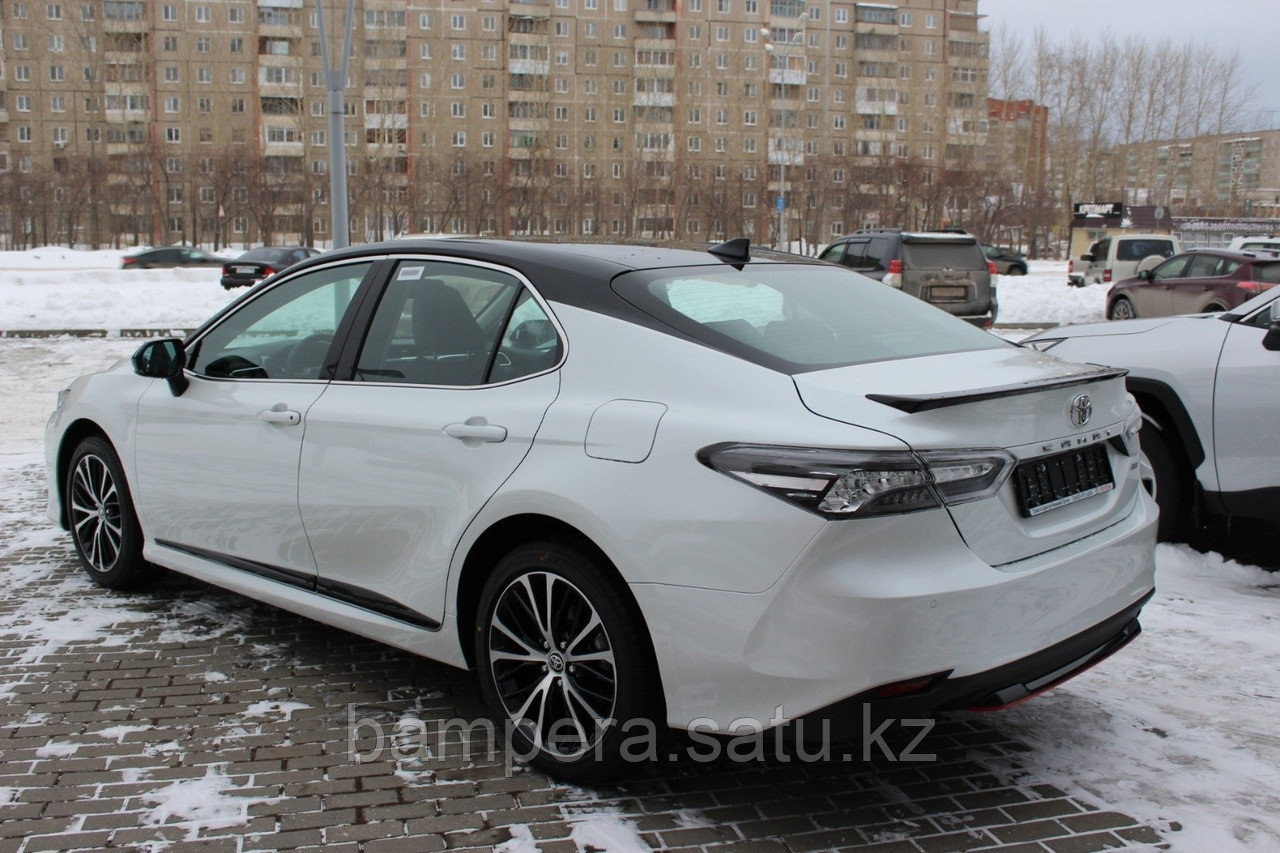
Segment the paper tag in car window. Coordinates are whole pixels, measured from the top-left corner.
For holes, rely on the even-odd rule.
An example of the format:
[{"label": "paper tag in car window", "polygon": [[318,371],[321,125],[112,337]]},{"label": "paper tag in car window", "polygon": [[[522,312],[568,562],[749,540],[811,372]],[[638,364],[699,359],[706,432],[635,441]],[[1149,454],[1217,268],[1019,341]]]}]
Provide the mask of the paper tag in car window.
[{"label": "paper tag in car window", "polygon": [[403,266],[398,270],[397,277],[397,281],[414,281],[421,280],[425,271],[425,266]]}]

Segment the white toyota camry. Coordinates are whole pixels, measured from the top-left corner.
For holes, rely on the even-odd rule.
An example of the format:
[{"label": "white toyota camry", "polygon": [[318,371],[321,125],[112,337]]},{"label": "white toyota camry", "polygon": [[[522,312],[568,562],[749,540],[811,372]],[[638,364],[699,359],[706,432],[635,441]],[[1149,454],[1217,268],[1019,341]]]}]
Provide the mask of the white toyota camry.
[{"label": "white toyota camry", "polygon": [[76,381],[60,395],[46,432],[50,516],[70,531],[87,574],[105,587],[142,586],[159,565],[448,664],[477,669],[486,703],[537,765],[572,779],[618,771],[628,721],[649,719],[675,728],[861,714],[1007,706],[1049,688],[1115,651],[1138,633],[1138,613],[1152,592],[1155,518],[1136,439],[1141,418],[1119,370],[1084,366],[1003,342],[918,300],[834,265],[754,250],[740,239],[707,250],[416,239],[325,253],[253,288],[187,338],[149,341],[130,360]]}]

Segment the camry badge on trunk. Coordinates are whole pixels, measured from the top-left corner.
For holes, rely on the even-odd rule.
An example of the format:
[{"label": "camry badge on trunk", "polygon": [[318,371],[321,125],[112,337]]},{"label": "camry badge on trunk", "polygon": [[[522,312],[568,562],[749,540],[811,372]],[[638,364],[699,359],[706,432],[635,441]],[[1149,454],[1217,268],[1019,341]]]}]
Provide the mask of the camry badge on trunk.
[{"label": "camry badge on trunk", "polygon": [[1091,418],[1092,414],[1092,404],[1091,397],[1085,393],[1074,398],[1070,405],[1069,413],[1071,421],[1077,426],[1083,426],[1087,424]]}]

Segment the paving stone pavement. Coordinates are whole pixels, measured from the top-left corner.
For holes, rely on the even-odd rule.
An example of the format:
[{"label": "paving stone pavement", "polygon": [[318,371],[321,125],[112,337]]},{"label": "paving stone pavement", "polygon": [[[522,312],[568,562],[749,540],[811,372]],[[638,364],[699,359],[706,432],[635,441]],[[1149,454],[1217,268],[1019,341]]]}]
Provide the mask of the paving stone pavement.
[{"label": "paving stone pavement", "polygon": [[82,576],[68,544],[49,531],[39,517],[43,496],[42,470],[26,463],[0,471],[0,628],[0,852],[89,849],[246,851],[319,848],[367,852],[472,849],[571,851],[583,849],[644,849],[791,851],[838,849],[932,852],[985,849],[1069,852],[1164,845],[1159,833],[1127,816],[1087,804],[1037,780],[993,773],[983,763],[994,758],[1006,765],[1028,748],[1005,738],[973,714],[944,718],[916,752],[937,755],[930,763],[680,761],[639,769],[630,782],[591,790],[561,785],[528,768],[508,769],[501,752],[488,753],[480,734],[414,752],[415,736],[450,719],[482,718],[474,677],[176,575],[166,574],[152,591],[125,595],[97,589]]}]

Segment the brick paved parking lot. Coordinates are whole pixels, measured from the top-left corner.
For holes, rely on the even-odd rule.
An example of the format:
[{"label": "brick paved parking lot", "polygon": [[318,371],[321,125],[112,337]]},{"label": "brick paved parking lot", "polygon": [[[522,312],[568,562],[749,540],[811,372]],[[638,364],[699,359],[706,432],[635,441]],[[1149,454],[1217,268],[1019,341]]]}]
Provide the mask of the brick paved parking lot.
[{"label": "brick paved parking lot", "polygon": [[[84,849],[306,849],[423,851],[498,847],[504,851],[671,848],[801,851],[837,848],[918,851],[981,849],[1079,851],[1163,844],[1161,834],[1123,814],[1089,805],[1017,768],[1026,747],[997,732],[978,714],[944,719],[916,752],[937,754],[927,763],[678,762],[639,769],[633,782],[595,790],[567,787],[520,767],[508,774],[502,754],[394,754],[387,743],[377,759],[358,763],[351,753],[375,751],[374,722],[389,733],[482,714],[473,677],[172,574],[148,593],[121,595],[94,588],[81,574],[67,545],[39,520],[43,471],[32,461],[8,470],[0,501],[0,652],[0,852]],[[354,742],[349,733],[352,720],[366,720]]]}]

